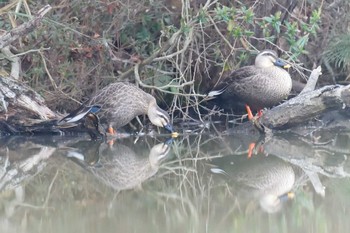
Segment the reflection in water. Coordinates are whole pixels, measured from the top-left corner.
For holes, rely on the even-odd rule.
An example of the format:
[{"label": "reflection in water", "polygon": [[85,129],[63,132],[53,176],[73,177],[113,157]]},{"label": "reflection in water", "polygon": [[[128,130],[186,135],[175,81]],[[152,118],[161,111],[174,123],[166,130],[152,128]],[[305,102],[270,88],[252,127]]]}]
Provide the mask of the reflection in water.
[{"label": "reflection in water", "polygon": [[218,173],[229,179],[229,182],[239,185],[236,188],[242,197],[249,200],[256,199],[259,201],[261,207],[266,211],[270,213],[273,213],[280,210],[282,206],[282,202],[286,200],[294,194],[288,193],[293,190],[299,177],[303,177],[303,174],[300,174],[300,170],[286,162],[273,156],[264,157],[258,156],[249,159],[245,156],[226,156],[222,158],[213,160],[213,164],[215,164],[219,167],[212,167],[211,170],[214,173]]},{"label": "reflection in water", "polygon": [[21,137],[13,137],[9,138],[3,138],[0,142],[0,191],[6,189],[13,189],[17,187],[22,181],[30,178],[34,176],[40,172],[46,165],[46,161],[54,152],[56,148],[51,145],[42,145],[37,142],[29,140],[25,140],[25,138]]},{"label": "reflection in water", "polygon": [[[274,135],[264,138],[244,134],[224,136],[198,134],[179,137],[170,144],[163,138],[140,138],[136,143],[134,138],[121,139],[109,144],[103,141],[93,141],[82,138],[52,137],[6,138],[0,139],[0,232],[117,232],[151,232],[281,232],[285,231],[298,232],[346,232],[349,228],[346,217],[350,214],[350,205],[348,200],[350,189],[349,135],[343,131],[323,137],[317,134],[317,141],[310,138],[294,135]],[[256,147],[251,158],[246,157],[250,143],[255,143]],[[295,198],[288,201],[284,198],[291,192],[295,193]]]},{"label": "reflection in water", "polygon": [[0,205],[1,209],[0,216],[0,232],[20,232],[17,224],[15,224],[9,220],[16,212],[18,206],[22,205],[25,200],[25,189],[22,185],[22,183],[31,179],[41,172],[47,166],[47,159],[54,153],[55,148],[50,145],[46,145],[44,146],[35,141],[27,140],[22,137],[12,137],[10,138],[0,138]]},{"label": "reflection in water", "polygon": [[169,139],[168,141],[154,145],[150,150],[148,155],[144,156],[137,153],[132,147],[116,142],[112,144],[103,143],[99,144],[99,147],[88,151],[83,154],[73,151],[69,151],[67,157],[76,158],[85,169],[89,171],[102,182],[116,190],[130,189],[138,186],[143,182],[154,175],[158,171],[160,163],[167,155],[170,150],[172,139]]}]

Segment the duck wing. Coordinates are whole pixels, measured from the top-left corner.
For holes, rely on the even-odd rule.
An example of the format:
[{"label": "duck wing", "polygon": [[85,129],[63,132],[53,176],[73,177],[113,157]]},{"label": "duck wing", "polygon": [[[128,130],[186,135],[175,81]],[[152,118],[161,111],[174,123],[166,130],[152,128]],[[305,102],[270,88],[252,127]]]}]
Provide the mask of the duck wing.
[{"label": "duck wing", "polygon": [[220,95],[226,91],[226,89],[235,89],[245,85],[245,83],[250,83],[253,78],[258,74],[255,66],[246,66],[241,68],[240,68],[232,72],[218,83],[213,89],[213,90],[208,93],[209,98],[210,97],[214,97]]},{"label": "duck wing", "polygon": [[98,112],[101,108],[101,107],[97,105],[87,106],[84,104],[60,120],[58,121],[58,125],[73,123],[77,122],[86,116],[87,114],[92,113],[94,114]]}]

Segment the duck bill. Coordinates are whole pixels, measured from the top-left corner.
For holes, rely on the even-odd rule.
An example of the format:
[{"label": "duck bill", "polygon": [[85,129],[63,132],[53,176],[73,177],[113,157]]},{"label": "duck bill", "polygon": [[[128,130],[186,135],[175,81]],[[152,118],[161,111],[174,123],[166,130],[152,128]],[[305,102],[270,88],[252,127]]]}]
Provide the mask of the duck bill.
[{"label": "duck bill", "polygon": [[179,134],[173,130],[173,128],[171,124],[168,124],[163,127],[171,133],[171,137],[174,138],[178,137]]},{"label": "duck bill", "polygon": [[279,198],[282,202],[286,202],[285,201],[294,199],[295,195],[295,193],[291,192],[287,192],[289,193],[286,193],[280,196]]},{"label": "duck bill", "polygon": [[285,69],[287,69],[291,67],[291,65],[289,64],[287,64],[282,67]]},{"label": "duck bill", "polygon": [[273,64],[276,66],[281,67],[285,69],[287,69],[291,67],[291,65],[279,59]]},{"label": "duck bill", "polygon": [[174,133],[173,128],[171,124],[168,124],[164,126],[165,129],[171,133],[173,133],[173,131]]}]

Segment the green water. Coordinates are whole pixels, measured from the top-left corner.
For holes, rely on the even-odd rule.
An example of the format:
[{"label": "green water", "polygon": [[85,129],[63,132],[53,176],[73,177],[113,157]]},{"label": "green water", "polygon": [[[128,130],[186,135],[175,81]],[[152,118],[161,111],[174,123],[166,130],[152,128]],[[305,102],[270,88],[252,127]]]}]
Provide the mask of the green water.
[{"label": "green water", "polygon": [[[337,132],[325,139],[316,141],[293,135],[277,135],[262,139],[241,135],[222,136],[201,134],[195,135],[182,135],[171,141],[164,137],[147,137],[119,139],[113,142],[92,141],[87,138],[61,137],[0,138],[0,232],[54,232],[206,232],[333,232],[348,232],[350,224],[348,220],[350,209],[350,164],[348,158],[350,151],[348,134]],[[248,158],[248,147],[256,143]]]}]

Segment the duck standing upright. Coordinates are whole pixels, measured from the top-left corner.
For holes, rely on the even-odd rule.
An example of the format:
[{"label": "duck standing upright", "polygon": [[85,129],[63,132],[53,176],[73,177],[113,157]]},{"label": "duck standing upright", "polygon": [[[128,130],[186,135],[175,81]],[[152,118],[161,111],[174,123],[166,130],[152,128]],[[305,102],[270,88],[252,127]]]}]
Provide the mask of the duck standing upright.
[{"label": "duck standing upright", "polygon": [[292,87],[292,81],[290,75],[285,69],[291,66],[278,58],[276,52],[269,50],[264,50],[258,54],[255,60],[255,64],[250,66],[245,66],[233,71],[233,72],[219,83],[208,95],[210,97],[217,97],[218,101],[217,101],[220,106],[236,106],[243,103],[245,106],[248,113],[248,118],[252,120],[253,116],[250,109],[257,110],[261,114],[260,110],[267,107],[271,107],[278,104],[283,100],[288,97]]}]

